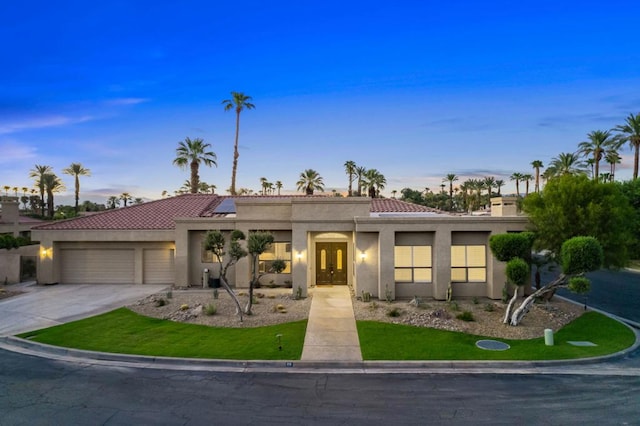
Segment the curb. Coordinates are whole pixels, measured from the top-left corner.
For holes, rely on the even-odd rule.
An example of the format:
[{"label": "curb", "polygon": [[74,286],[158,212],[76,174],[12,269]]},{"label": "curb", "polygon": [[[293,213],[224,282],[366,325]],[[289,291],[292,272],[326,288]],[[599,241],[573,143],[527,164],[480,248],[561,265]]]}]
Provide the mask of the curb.
[{"label": "curb", "polygon": [[407,373],[418,374],[437,373],[508,374],[584,374],[601,375],[614,374],[632,376],[640,376],[640,368],[628,368],[622,367],[597,370],[592,368],[586,370],[578,368],[572,371],[566,367],[594,366],[604,361],[620,360],[640,346],[640,336],[638,332],[627,325],[636,334],[636,341],[632,346],[617,353],[597,357],[566,360],[528,361],[375,361],[342,362],[283,360],[274,361],[256,360],[235,360],[178,358],[122,354],[91,351],[54,346],[35,342],[13,336],[0,336],[0,348],[15,352],[46,358],[103,365],[122,366],[137,368],[151,368],[175,370],[192,370],[254,372],[309,373]]}]

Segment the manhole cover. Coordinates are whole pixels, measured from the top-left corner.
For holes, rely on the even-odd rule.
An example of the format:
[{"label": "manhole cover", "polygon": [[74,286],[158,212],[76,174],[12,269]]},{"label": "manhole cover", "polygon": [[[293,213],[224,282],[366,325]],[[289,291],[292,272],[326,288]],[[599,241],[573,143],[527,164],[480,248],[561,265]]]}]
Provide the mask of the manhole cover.
[{"label": "manhole cover", "polygon": [[509,345],[503,342],[492,340],[480,340],[476,342],[476,346],[479,348],[487,350],[501,351],[510,349]]}]

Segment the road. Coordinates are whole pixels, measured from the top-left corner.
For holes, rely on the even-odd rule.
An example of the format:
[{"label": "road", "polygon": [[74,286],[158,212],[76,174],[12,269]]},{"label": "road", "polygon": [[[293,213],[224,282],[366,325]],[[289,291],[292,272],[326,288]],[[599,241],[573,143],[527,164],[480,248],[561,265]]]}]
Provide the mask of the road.
[{"label": "road", "polygon": [[[640,273],[626,270],[614,271],[603,270],[587,274],[587,277],[591,279],[591,290],[586,299],[588,306],[594,307],[638,323],[640,323]],[[579,295],[574,294],[566,290],[562,290],[557,293],[584,304],[584,297]],[[550,281],[556,274],[545,272],[542,275],[542,285]]]},{"label": "road", "polygon": [[206,371],[183,371],[104,366],[45,359],[0,350],[0,423],[4,425],[198,425],[223,424],[368,425],[441,424],[480,425],[485,424],[616,425],[637,424],[640,414],[640,376],[611,375],[535,374],[367,374],[237,373]]}]

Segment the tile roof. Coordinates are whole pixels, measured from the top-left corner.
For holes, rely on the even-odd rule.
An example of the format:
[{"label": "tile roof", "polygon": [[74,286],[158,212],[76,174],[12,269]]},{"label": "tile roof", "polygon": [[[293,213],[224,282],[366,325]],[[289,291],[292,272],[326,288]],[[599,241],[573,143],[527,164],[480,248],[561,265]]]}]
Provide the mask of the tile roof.
[{"label": "tile roof", "polygon": [[175,229],[174,219],[178,217],[199,217],[211,210],[220,202],[223,197],[210,194],[186,194],[177,196],[97,213],[90,215],[51,223],[35,227],[34,229],[43,230],[167,230]]},{"label": "tile roof", "polygon": [[[216,213],[216,208],[224,200],[233,197],[211,194],[185,194],[181,195],[116,209],[108,210],[81,217],[47,223],[33,228],[40,230],[168,230],[175,229],[175,218],[182,217],[224,217],[225,214]],[[389,198],[377,198],[371,200],[370,213],[419,213],[423,212],[436,213],[441,213],[440,211],[427,207]],[[275,198],[290,199],[296,197],[304,197],[304,195],[285,195],[281,196],[266,196],[262,198]],[[250,198],[260,197],[254,195]]]}]

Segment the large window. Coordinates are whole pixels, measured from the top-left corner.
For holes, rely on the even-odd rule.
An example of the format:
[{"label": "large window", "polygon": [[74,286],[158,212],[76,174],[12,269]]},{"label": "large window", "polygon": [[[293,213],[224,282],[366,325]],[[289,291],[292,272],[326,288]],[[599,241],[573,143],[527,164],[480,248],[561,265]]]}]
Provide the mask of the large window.
[{"label": "large window", "polygon": [[404,282],[409,283],[425,283],[432,282],[432,250],[431,246],[394,246],[395,281],[400,283]]},{"label": "large window", "polygon": [[451,282],[486,282],[486,245],[451,245]]},{"label": "large window", "polygon": [[258,269],[259,273],[267,273],[272,272],[272,264],[274,260],[279,259],[284,261],[286,266],[282,273],[291,273],[291,243],[287,242],[276,242],[271,244],[270,248],[259,256]]}]

